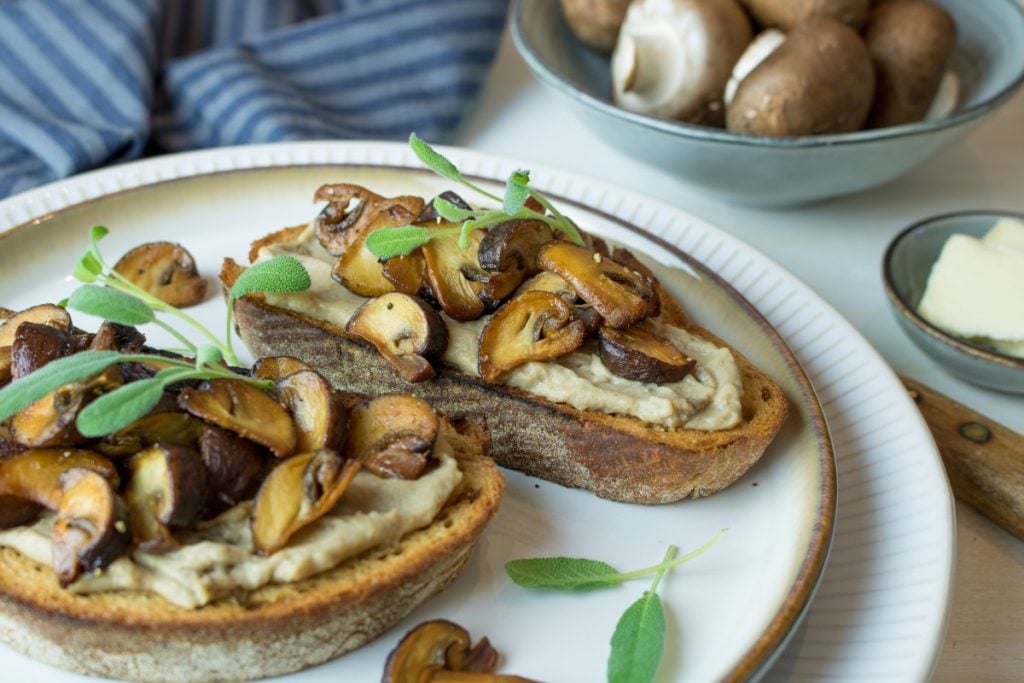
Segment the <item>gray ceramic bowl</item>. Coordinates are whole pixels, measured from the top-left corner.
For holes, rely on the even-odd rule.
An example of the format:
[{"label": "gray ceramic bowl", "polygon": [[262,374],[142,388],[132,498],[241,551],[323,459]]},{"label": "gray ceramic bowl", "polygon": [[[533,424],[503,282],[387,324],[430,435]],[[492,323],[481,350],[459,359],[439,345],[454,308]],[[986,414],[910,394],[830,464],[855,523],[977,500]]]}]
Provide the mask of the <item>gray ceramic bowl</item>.
[{"label": "gray ceramic bowl", "polygon": [[963,97],[960,109],[947,119],[855,133],[786,139],[754,137],[632,113],[610,104],[609,61],[576,41],[564,20],[557,0],[515,0],[509,24],[516,47],[536,76],[565,100],[576,114],[604,140],[642,161],[659,166],[714,195],[737,203],[760,206],[792,206],[862,190],[894,179],[973,128],[1017,89],[1024,78],[1024,13],[1016,0],[938,0],[958,22],[959,40],[950,64],[961,80]]},{"label": "gray ceramic bowl", "polygon": [[891,242],[883,259],[883,276],[885,288],[898,322],[910,339],[944,369],[966,381],[991,389],[1024,395],[1024,359],[1001,354],[950,335],[928,323],[916,311],[924,292],[932,266],[938,258],[944,244],[951,235],[958,233],[981,237],[1001,218],[1010,216],[1024,221],[1024,215],[981,211],[950,214],[928,219],[906,229]]}]

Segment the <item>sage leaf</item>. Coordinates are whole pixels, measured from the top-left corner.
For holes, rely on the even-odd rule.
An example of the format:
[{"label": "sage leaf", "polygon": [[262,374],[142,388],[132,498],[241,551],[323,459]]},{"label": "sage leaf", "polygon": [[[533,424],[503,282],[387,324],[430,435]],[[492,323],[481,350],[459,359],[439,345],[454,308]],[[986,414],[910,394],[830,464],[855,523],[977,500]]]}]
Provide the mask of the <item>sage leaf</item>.
[{"label": "sage leaf", "polygon": [[157,375],[152,378],[134,381],[99,397],[81,410],[76,420],[76,426],[81,434],[86,437],[97,437],[112,433],[126,427],[147,414],[159,402],[169,377]]},{"label": "sage leaf", "polygon": [[195,364],[197,369],[201,369],[204,365],[218,363],[223,357],[221,350],[214,346],[206,345],[198,348],[196,352]]},{"label": "sage leaf", "polygon": [[413,151],[420,160],[424,164],[439,175],[453,181],[463,183],[462,175],[455,165],[425,142],[418,138],[415,133],[411,133],[409,140],[409,144]]},{"label": "sage leaf", "polygon": [[49,362],[44,366],[0,389],[0,421],[4,420],[51,392],[67,384],[87,378],[99,373],[125,356],[117,351],[85,351]]},{"label": "sage leaf", "polygon": [[366,237],[365,247],[376,257],[380,260],[386,260],[390,258],[409,254],[417,248],[429,242],[433,235],[430,229],[417,226],[402,226],[404,227],[377,229]]},{"label": "sage leaf", "polygon": [[155,318],[153,310],[141,300],[133,296],[117,290],[87,283],[73,292],[68,301],[69,308],[125,325],[139,325],[153,322]]},{"label": "sage leaf", "polygon": [[529,194],[528,185],[530,177],[530,171],[526,170],[516,170],[510,176],[507,182],[502,209],[504,213],[511,216],[516,214],[522,209]]},{"label": "sage leaf", "polygon": [[305,291],[312,285],[309,274],[299,261],[293,257],[285,255],[281,255],[272,259],[255,264],[244,271],[238,278],[232,287],[229,294],[229,300],[233,301],[249,293],[260,292],[292,293]]},{"label": "sage leaf", "polygon": [[589,559],[562,557],[550,557],[512,560],[505,564],[506,573],[517,585],[529,588],[546,588],[568,590],[585,590],[610,586],[620,583],[620,573],[612,566],[603,562]]},{"label": "sage leaf", "polygon": [[88,283],[94,282],[102,272],[103,268],[96,258],[91,252],[87,252],[76,265],[73,271],[73,277],[80,281]]},{"label": "sage leaf", "polygon": [[617,624],[611,640],[611,649],[608,661],[607,678],[609,683],[650,683],[656,674],[663,653],[665,637],[665,617],[661,601],[653,588],[628,607]]},{"label": "sage leaf", "polygon": [[440,196],[436,196],[433,201],[433,205],[439,216],[450,222],[460,222],[474,218],[475,211],[464,209],[456,205]]}]

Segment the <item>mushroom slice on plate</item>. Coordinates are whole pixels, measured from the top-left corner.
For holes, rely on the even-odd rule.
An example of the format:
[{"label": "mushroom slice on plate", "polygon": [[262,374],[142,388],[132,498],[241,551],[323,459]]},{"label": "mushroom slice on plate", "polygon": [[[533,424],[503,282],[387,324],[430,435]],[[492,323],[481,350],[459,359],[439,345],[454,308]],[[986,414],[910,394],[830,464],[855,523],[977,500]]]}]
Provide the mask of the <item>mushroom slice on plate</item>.
[{"label": "mushroom slice on plate", "polygon": [[253,498],[267,475],[270,456],[265,457],[262,447],[229,431],[213,425],[204,425],[199,443],[202,459],[206,468],[207,496],[204,513],[205,518],[211,518],[241,502]]},{"label": "mushroom slice on plate", "polygon": [[89,450],[29,449],[0,461],[0,496],[8,495],[31,501],[51,509],[56,509],[60,501],[62,491],[61,476],[71,468],[89,469],[108,479],[115,488],[120,483],[117,471],[111,462],[99,454]]},{"label": "mushroom slice on plate", "polygon": [[560,276],[569,282],[583,300],[594,307],[610,326],[618,328],[627,327],[650,315],[655,294],[648,279],[643,275],[589,249],[566,242],[556,241],[545,245],[540,249],[539,260],[541,267]]},{"label": "mushroom slice on plate", "polygon": [[141,549],[156,552],[169,550],[178,547],[168,527],[186,527],[199,518],[206,499],[206,471],[201,457],[193,450],[176,446],[156,445],[138,453],[130,459],[131,475],[125,491],[125,499],[129,508],[132,536]]},{"label": "mushroom slice on plate", "polygon": [[493,383],[505,373],[528,362],[553,360],[580,347],[586,338],[585,324],[574,317],[572,307],[564,299],[550,292],[532,290],[519,295],[504,304],[486,324],[480,336],[478,366],[479,373],[486,382]]},{"label": "mushroom slice on plate", "polygon": [[267,447],[279,458],[286,457],[294,452],[297,440],[295,425],[288,413],[278,402],[256,387],[240,380],[226,379],[215,379],[203,383],[198,388],[186,387],[179,395],[179,405],[194,416],[234,432],[243,437]]},{"label": "mushroom slice on plate", "polygon": [[[426,263],[427,279],[432,295],[444,312],[452,318],[459,321],[475,320],[485,313],[485,302],[480,298],[490,274],[480,267],[477,252],[481,237],[480,231],[474,231],[470,237],[470,246],[463,250],[459,245],[459,235],[454,234],[437,237],[421,247]],[[450,229],[456,225],[442,222],[437,224],[436,229]]]},{"label": "mushroom slice on plate", "polygon": [[202,421],[184,412],[162,411],[148,414],[118,432],[107,436],[95,446],[100,452],[110,457],[126,456],[134,454],[156,444],[194,448],[198,441],[204,425]]},{"label": "mushroom slice on plate", "polygon": [[369,234],[379,229],[403,226],[413,222],[422,204],[422,200],[415,206],[403,201],[407,197],[381,201],[367,220],[361,220],[347,231],[344,239],[339,242],[343,248],[331,272],[332,278],[354,293],[366,297],[372,297],[396,290],[395,285],[384,276],[382,265],[378,260],[365,246],[365,241]]},{"label": "mushroom slice on plate", "polygon": [[314,522],[333,508],[360,468],[360,464],[352,460],[343,461],[334,451],[324,450],[294,456],[278,464],[263,483],[256,497],[251,524],[253,540],[256,550],[262,555],[269,555],[284,547],[296,532]]},{"label": "mushroom slice on plate", "polygon": [[669,383],[681,381],[694,369],[695,362],[670,342],[656,334],[649,326],[642,323],[631,328],[619,329],[604,327],[599,332],[601,360],[611,372],[626,379],[648,383]]},{"label": "mushroom slice on plate", "polygon": [[310,370],[302,370],[277,381],[276,391],[278,399],[290,412],[297,430],[297,440],[296,451],[301,452],[309,452],[340,447],[345,437],[346,415],[344,406],[336,396],[330,384],[317,372]]},{"label": "mushroom slice on plate", "polygon": [[0,326],[0,347],[13,345],[16,331],[21,324],[27,322],[38,323],[47,325],[70,332],[72,325],[71,318],[66,309],[52,304],[41,304],[18,312],[6,319]]},{"label": "mushroom slice on plate", "polygon": [[440,428],[439,418],[432,408],[423,400],[409,395],[396,394],[382,396],[364,401],[352,409],[349,421],[349,434],[345,449],[346,457],[359,461],[368,470],[379,476],[387,478],[416,479],[425,470]]},{"label": "mushroom slice on plate", "polygon": [[413,383],[432,378],[435,373],[429,359],[444,353],[448,343],[448,329],[438,313],[418,297],[394,292],[371,299],[359,307],[348,322],[345,329],[345,333],[371,343],[407,381]]},{"label": "mushroom slice on plate", "polygon": [[62,475],[63,490],[52,537],[53,564],[61,587],[67,587],[83,573],[101,570],[127,551],[130,541],[127,524],[127,510],[107,479],[91,470],[83,468],[72,468]]},{"label": "mushroom slice on plate", "polygon": [[73,350],[73,339],[71,334],[63,329],[40,323],[24,322],[17,328],[10,352],[11,365],[10,370],[12,380],[17,380],[35,371],[52,361],[71,354]]},{"label": "mushroom slice on plate", "polygon": [[194,258],[183,246],[174,243],[160,241],[143,244],[127,252],[114,267],[116,271],[148,293],[173,306],[181,308],[198,304],[204,299],[207,288],[207,282],[198,272]]}]

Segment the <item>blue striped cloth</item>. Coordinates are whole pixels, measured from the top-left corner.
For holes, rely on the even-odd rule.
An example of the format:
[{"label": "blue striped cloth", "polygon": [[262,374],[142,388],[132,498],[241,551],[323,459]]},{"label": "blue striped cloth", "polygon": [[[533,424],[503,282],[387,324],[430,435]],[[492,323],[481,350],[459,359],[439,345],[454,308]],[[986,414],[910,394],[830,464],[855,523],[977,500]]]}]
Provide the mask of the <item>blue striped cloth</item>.
[{"label": "blue striped cloth", "polygon": [[481,86],[495,55],[508,0],[0,0],[0,197],[102,165],[155,153],[224,145],[304,139],[406,138],[412,130],[427,140],[441,141],[450,135]]}]

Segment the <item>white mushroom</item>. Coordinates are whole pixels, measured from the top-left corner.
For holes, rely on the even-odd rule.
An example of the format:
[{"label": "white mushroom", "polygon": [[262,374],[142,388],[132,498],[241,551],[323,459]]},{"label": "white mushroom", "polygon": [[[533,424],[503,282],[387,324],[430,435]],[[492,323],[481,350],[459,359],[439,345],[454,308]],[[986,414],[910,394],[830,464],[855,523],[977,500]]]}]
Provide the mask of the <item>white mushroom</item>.
[{"label": "white mushroom", "polygon": [[634,0],[627,12],[612,59],[613,98],[617,105],[636,112],[686,121],[691,123],[722,124],[725,87],[734,66],[753,37],[749,19],[736,0]]},{"label": "white mushroom", "polygon": [[724,100],[726,107],[730,105],[741,82],[785,41],[786,35],[782,31],[775,29],[768,29],[757,35],[744,52],[733,69],[725,90]]}]

